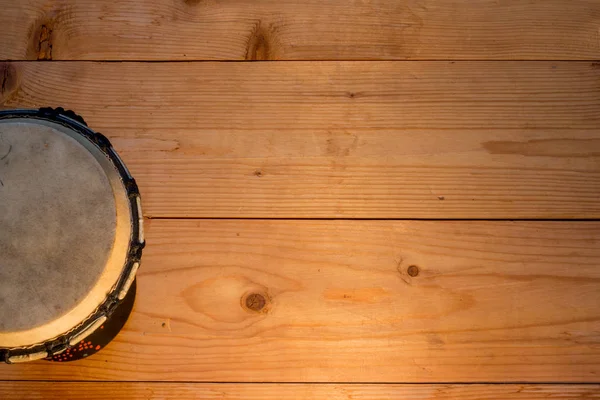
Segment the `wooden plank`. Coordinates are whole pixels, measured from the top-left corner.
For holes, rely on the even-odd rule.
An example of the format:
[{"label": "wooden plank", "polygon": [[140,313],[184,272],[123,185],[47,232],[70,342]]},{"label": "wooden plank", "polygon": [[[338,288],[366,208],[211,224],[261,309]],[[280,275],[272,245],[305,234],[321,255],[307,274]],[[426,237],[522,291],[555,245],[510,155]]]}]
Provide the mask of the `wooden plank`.
[{"label": "wooden plank", "polygon": [[149,220],[148,245],[138,279],[138,296],[133,316],[116,340],[95,356],[80,362],[58,364],[41,361],[30,364],[0,366],[2,379],[245,382],[583,382],[597,383],[600,370],[600,222],[350,221],[200,220]]},{"label": "wooden plank", "polygon": [[600,43],[598,32],[600,21],[600,4],[594,0],[495,1],[447,0],[383,0],[361,1],[333,0],[326,1],[268,0],[257,1],[171,0],[127,0],[118,2],[107,0],[69,0],[50,2],[43,0],[1,1],[0,59],[23,60],[47,59],[62,60],[364,60],[444,59],[463,60],[470,59],[517,60],[596,59],[600,58]]},{"label": "wooden plank", "polygon": [[600,69],[595,62],[466,62],[174,63],[2,63],[1,108],[59,106],[76,110],[113,141],[140,184],[147,216],[155,217],[366,218],[600,218],[600,154]]},{"label": "wooden plank", "polygon": [[176,398],[183,400],[213,400],[258,400],[283,399],[298,400],[317,399],[340,400],[372,400],[395,399],[418,400],[432,399],[441,400],[461,399],[468,400],[521,400],[538,400],[551,398],[560,400],[579,399],[600,399],[600,385],[533,385],[529,384],[515,385],[411,385],[389,384],[382,385],[306,384],[228,384],[132,382],[123,383],[111,382],[56,382],[50,387],[48,383],[34,382],[0,382],[0,387],[4,400],[58,400],[71,399],[104,400],[108,398],[123,400],[159,400]]}]

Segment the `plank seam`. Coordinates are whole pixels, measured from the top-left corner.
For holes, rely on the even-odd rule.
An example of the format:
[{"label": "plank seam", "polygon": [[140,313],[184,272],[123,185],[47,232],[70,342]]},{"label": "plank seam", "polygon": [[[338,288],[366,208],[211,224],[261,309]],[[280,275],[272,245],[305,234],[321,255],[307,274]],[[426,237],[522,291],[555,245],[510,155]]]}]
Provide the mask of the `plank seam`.
[{"label": "plank seam", "polygon": [[557,381],[547,382],[525,381],[481,382],[448,381],[432,382],[406,382],[402,381],[396,382],[318,382],[311,381],[305,382],[297,381],[299,382],[287,381],[283,382],[271,381],[263,381],[259,382],[253,381],[167,381],[145,380],[125,380],[121,381],[109,380],[39,380],[35,379],[31,380],[21,379],[16,380],[0,380],[0,383],[27,382],[46,383],[116,383],[120,384],[125,383],[149,383],[172,384],[203,384],[226,385],[234,384],[253,385],[354,385],[369,385],[373,386],[390,385],[461,385],[469,386],[482,385],[553,385],[557,386],[572,385],[576,385],[595,386],[600,385],[600,381],[594,382],[567,382]]},{"label": "plank seam", "polygon": [[263,217],[165,217],[145,216],[145,220],[229,220],[236,221],[241,220],[276,221],[423,221],[442,222],[446,221],[451,222],[466,222],[470,221],[483,222],[591,222],[599,222],[600,218],[587,218],[567,219],[545,218],[453,218],[442,219],[438,218],[364,218],[318,217],[271,217],[267,218]]},{"label": "plank seam", "polygon": [[143,63],[303,63],[326,62],[362,62],[367,63],[376,62],[380,63],[384,62],[395,63],[426,62],[463,62],[502,63],[527,62],[533,62],[546,63],[550,62],[573,63],[581,63],[600,62],[600,59],[307,59],[297,60],[293,59],[275,60],[219,60],[203,59],[181,60],[132,60],[110,59],[106,60],[98,59],[88,59],[78,60],[74,59],[56,60],[31,60],[9,59],[0,59],[0,62],[41,63]]}]

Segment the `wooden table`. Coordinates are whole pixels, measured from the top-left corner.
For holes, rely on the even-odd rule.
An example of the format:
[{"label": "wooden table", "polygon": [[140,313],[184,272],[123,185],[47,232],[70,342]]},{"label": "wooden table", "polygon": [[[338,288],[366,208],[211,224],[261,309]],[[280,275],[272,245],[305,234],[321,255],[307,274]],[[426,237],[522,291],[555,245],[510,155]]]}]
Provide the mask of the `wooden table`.
[{"label": "wooden table", "polygon": [[148,247],[139,273],[137,304],[125,330],[103,351],[82,362],[59,364],[44,362],[0,367],[0,398],[5,399],[380,399],[484,399],[600,398],[600,61],[600,0],[122,0],[0,0],[0,96],[2,108],[61,106],[78,111],[91,126],[109,137],[139,182],[145,208]]}]

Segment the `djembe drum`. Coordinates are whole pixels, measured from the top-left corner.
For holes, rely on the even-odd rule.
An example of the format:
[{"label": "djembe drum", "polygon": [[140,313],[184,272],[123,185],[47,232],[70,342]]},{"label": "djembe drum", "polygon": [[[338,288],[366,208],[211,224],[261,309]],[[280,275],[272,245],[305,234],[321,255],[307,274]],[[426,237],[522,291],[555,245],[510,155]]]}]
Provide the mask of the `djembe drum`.
[{"label": "djembe drum", "polygon": [[82,118],[70,111],[46,108],[37,110],[0,111],[0,360],[9,363],[46,359],[56,361],[71,361],[89,356],[104,347],[120,331],[132,309],[135,295],[135,278],[144,245],[143,220],[139,191],[135,181],[107,139],[102,135],[89,129]]}]

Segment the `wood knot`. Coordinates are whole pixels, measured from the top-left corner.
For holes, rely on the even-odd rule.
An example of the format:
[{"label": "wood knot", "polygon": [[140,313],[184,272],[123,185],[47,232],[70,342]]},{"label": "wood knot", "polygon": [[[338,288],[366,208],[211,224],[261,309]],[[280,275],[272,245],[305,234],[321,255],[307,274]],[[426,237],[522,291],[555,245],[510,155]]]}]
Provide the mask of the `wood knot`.
[{"label": "wood knot", "polygon": [[245,304],[245,308],[252,311],[257,312],[262,312],[265,307],[267,303],[265,296],[259,293],[252,293],[247,295],[243,301],[243,304]]},{"label": "wood knot", "polygon": [[365,94],[365,92],[360,92],[348,91],[344,93],[345,97],[346,97],[350,99],[355,99],[363,97]]},{"label": "wood knot", "polygon": [[252,31],[249,37],[245,57],[246,60],[270,60],[272,57],[273,50],[271,46],[273,30],[269,30],[264,28],[260,19]]},{"label": "wood knot", "polygon": [[[69,28],[75,19],[73,9],[73,5],[54,4],[53,6],[48,6],[44,13],[31,24],[28,31],[29,42],[27,47],[26,56],[28,60],[52,60],[56,59],[56,43],[66,43],[69,39],[69,32],[73,31]],[[49,2],[49,4],[56,3],[66,3],[64,2]],[[68,29],[61,29],[64,27]]]},{"label": "wood knot", "polygon": [[17,88],[18,78],[17,70],[13,64],[9,62],[0,63],[0,97],[5,104],[9,96],[14,93]]},{"label": "wood knot", "polygon": [[414,277],[418,276],[419,274],[419,269],[416,265],[412,265],[408,267],[407,272],[409,276]]},{"label": "wood knot", "polygon": [[263,176],[263,172],[259,170],[256,170],[254,173],[255,176],[260,178],[261,177]]},{"label": "wood knot", "polygon": [[42,24],[39,30],[39,34],[37,38],[37,43],[34,45],[36,46],[37,60],[52,60],[53,36],[53,29],[50,23],[46,24]]},{"label": "wood knot", "polygon": [[53,60],[53,48],[55,36],[55,22],[59,12],[53,12],[36,21],[29,30],[30,39],[30,43],[27,50],[27,59],[32,60]]}]

